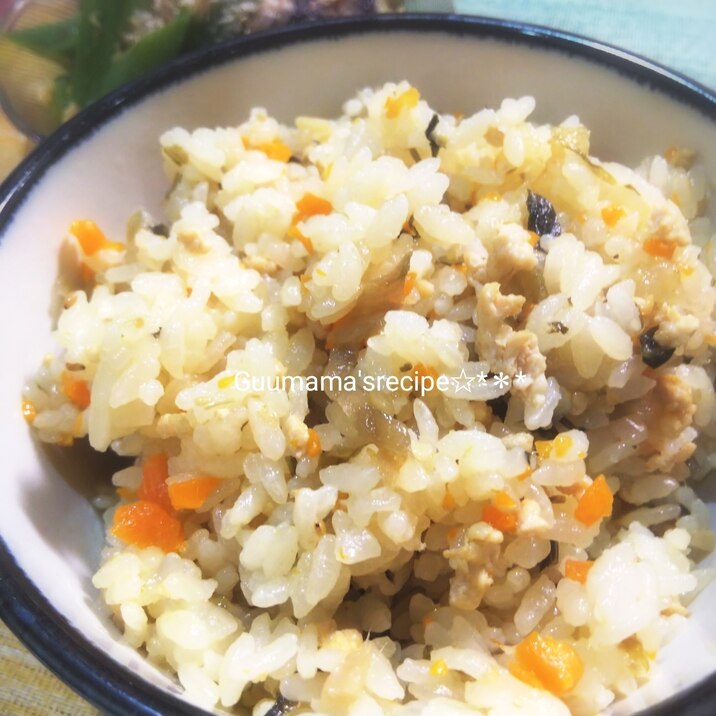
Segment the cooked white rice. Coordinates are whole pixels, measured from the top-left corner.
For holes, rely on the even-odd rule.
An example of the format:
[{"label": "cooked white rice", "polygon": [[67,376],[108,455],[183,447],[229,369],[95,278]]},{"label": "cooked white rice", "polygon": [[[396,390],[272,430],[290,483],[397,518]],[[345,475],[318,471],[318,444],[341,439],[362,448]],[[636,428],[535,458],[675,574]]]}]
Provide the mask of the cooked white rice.
[{"label": "cooked white rice", "polygon": [[[660,647],[688,616],[688,603],[709,576],[695,565],[714,543],[706,508],[688,484],[712,469],[715,430],[713,228],[705,217],[708,185],[703,172],[681,148],[645,161],[636,171],[589,157],[589,132],[574,116],[555,127],[527,122],[536,102],[528,96],[466,118],[436,114],[406,82],[359,92],[336,120],[300,116],[290,128],[258,109],[239,127],[166,131],[160,141],[171,186],[163,228],[141,213],[131,219],[125,247],[79,242],[77,288],[67,293],[55,336],[60,348],[26,389],[24,411],[42,440],[66,444],[87,437],[92,447],[132,458],[112,479],[120,498],[107,512],[108,544],[94,582],[129,644],[177,675],[189,699],[205,707],[247,707],[256,716],[283,714],[442,716],[446,714],[594,714],[642,684]],[[166,455],[172,508],[159,506],[164,523],[126,527],[127,505],[162,503],[145,474]],[[369,389],[362,379],[414,377],[446,380],[433,390]],[[357,378],[355,391],[331,385],[279,384],[282,376]],[[205,487],[192,510],[174,493]],[[182,531],[172,548],[158,536],[168,524]]]}]

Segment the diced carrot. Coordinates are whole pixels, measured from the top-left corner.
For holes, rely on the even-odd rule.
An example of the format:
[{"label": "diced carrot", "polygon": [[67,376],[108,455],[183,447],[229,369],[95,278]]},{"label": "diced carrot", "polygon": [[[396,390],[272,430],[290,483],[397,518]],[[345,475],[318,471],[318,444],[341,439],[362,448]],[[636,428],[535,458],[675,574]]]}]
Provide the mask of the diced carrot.
[{"label": "diced carrot", "polygon": [[564,695],[573,689],[582,677],[584,670],[583,663],[573,647],[563,640],[557,640],[549,636],[542,636],[534,631],[515,647],[516,661],[510,671],[518,678],[534,686],[540,686],[558,696]]},{"label": "diced carrot", "polygon": [[486,522],[496,529],[504,533],[510,533],[515,531],[518,523],[518,515],[514,512],[504,511],[492,504],[488,504],[483,507],[482,516],[482,520]]},{"label": "diced carrot", "polygon": [[676,248],[676,244],[673,241],[656,237],[650,237],[644,241],[643,246],[644,251],[655,258],[663,258],[671,261]]},{"label": "diced carrot", "polygon": [[181,522],[175,517],[158,504],[145,500],[140,500],[126,505],[121,505],[116,509],[111,530],[114,535],[126,543],[142,548],[153,546],[157,547],[166,552],[175,552],[180,550],[184,542]]},{"label": "diced carrot", "polygon": [[518,505],[515,501],[506,491],[500,490],[495,495],[493,499],[494,504],[499,510],[506,511],[512,510]]},{"label": "diced carrot", "polygon": [[450,671],[446,663],[443,659],[438,659],[432,663],[429,670],[431,675],[439,677],[446,675]]},{"label": "diced carrot", "polygon": [[540,239],[540,237],[536,232],[532,231],[528,231],[529,237],[528,241],[531,246],[533,247],[537,246],[538,243]]},{"label": "diced carrot", "polygon": [[398,117],[404,109],[410,109],[416,107],[420,99],[420,94],[417,89],[411,87],[395,97],[388,97],[385,104],[386,113],[386,117],[390,119],[394,119]]},{"label": "diced carrot", "polygon": [[604,475],[599,475],[587,489],[579,500],[574,513],[575,518],[584,524],[589,526],[602,519],[611,515],[613,504],[613,496],[608,486]]},{"label": "diced carrot", "polygon": [[69,231],[78,241],[83,252],[87,256],[91,256],[102,250],[111,250],[120,251],[125,249],[124,244],[108,240],[105,235],[94,221],[86,219],[74,220],[70,226]]},{"label": "diced carrot", "polygon": [[456,506],[456,502],[454,497],[449,490],[446,490],[445,494],[442,501],[442,505],[443,509],[447,510],[451,510]]},{"label": "diced carrot", "polygon": [[556,458],[561,458],[566,456],[572,447],[573,442],[571,437],[567,435],[561,434],[556,436],[553,443],[552,449]]},{"label": "diced carrot", "polygon": [[410,271],[406,274],[403,286],[403,299],[407,298],[412,291],[415,286],[417,279],[417,273]]},{"label": "diced carrot", "polygon": [[575,560],[567,559],[565,563],[565,577],[583,584],[586,582],[588,573],[594,563],[593,561],[585,560]]},{"label": "diced carrot", "polygon": [[250,145],[252,149],[255,149],[263,152],[270,159],[286,163],[292,155],[292,150],[278,138],[271,141],[254,145]]},{"label": "diced carrot", "polygon": [[168,459],[166,454],[162,453],[154,453],[146,458],[142,467],[142,480],[137,493],[140,499],[153,502],[168,510],[172,510],[172,504],[170,499],[166,482],[168,475]]},{"label": "diced carrot", "polygon": [[23,400],[21,406],[23,417],[27,423],[32,424],[36,418],[37,412],[35,405],[31,401]]},{"label": "diced carrot", "polygon": [[174,509],[197,509],[203,505],[206,500],[216,489],[220,485],[222,481],[218,478],[210,476],[200,476],[198,477],[168,484],[169,498]]},{"label": "diced carrot", "polygon": [[291,238],[298,240],[302,244],[306,250],[308,254],[312,254],[314,251],[314,247],[310,238],[306,236],[299,230],[297,226],[293,225],[288,229],[287,235]]},{"label": "diced carrot", "polygon": [[91,395],[89,387],[87,382],[83,380],[74,378],[69,371],[63,371],[61,378],[61,391],[69,400],[82,410],[86,409],[90,405]]},{"label": "diced carrot", "polygon": [[463,528],[457,526],[448,530],[447,534],[447,538],[449,542],[453,542],[457,539],[461,532]]},{"label": "diced carrot", "polygon": [[412,372],[413,376],[418,380],[422,379],[426,377],[432,377],[434,381],[437,379],[438,375],[437,371],[432,367],[419,363],[413,367]]},{"label": "diced carrot", "polygon": [[296,204],[298,214],[303,218],[310,217],[316,215],[326,215],[331,213],[333,209],[331,202],[310,192],[306,192]]},{"label": "diced carrot", "polygon": [[526,668],[519,661],[513,661],[508,664],[508,669],[512,675],[528,685],[538,689],[544,689],[543,684],[533,672]]},{"label": "diced carrot", "polygon": [[621,206],[611,205],[602,209],[601,212],[602,219],[607,226],[614,227],[626,214],[625,210]]},{"label": "diced carrot", "polygon": [[551,453],[552,447],[552,441],[544,440],[535,441],[535,448],[541,460],[547,459]]},{"label": "diced carrot", "polygon": [[308,430],[308,439],[306,445],[306,455],[311,458],[319,456],[322,450],[320,438],[314,429],[310,428]]}]

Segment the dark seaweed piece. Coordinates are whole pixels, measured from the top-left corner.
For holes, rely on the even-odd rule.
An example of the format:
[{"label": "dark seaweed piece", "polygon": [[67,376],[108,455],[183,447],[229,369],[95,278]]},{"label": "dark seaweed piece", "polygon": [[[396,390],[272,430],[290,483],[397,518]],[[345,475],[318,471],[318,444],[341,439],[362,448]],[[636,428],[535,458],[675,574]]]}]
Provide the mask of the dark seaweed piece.
[{"label": "dark seaweed piece", "polygon": [[264,715],[267,716],[286,716],[297,704],[286,699],[280,694],[279,694],[275,702]]},{"label": "dark seaweed piece", "polygon": [[508,402],[505,396],[502,396],[486,401],[494,416],[498,418],[500,421],[504,422],[507,412],[508,406]]},{"label": "dark seaweed piece", "polygon": [[542,571],[557,561],[558,553],[558,543],[554,540],[550,540],[550,551],[548,555],[540,562],[536,566],[538,571]]},{"label": "dark seaweed piece", "polygon": [[433,157],[436,157],[439,151],[440,146],[434,138],[433,133],[439,122],[439,116],[436,112],[432,117],[425,131],[425,135],[430,145],[431,153]]},{"label": "dark seaweed piece", "polygon": [[559,321],[549,323],[549,333],[559,333],[563,335],[567,333],[569,329],[566,325]]},{"label": "dark seaweed piece", "polygon": [[641,350],[642,361],[648,366],[652,368],[658,368],[669,360],[672,356],[675,349],[661,345],[654,337],[658,327],[653,327],[640,335],[639,339]]},{"label": "dark seaweed piece", "polygon": [[150,230],[156,235],[165,237],[169,237],[169,229],[166,224],[159,223],[152,226]]},{"label": "dark seaweed piece", "polygon": [[528,223],[528,229],[536,233],[541,237],[546,235],[557,236],[561,235],[561,227],[554,208],[550,201],[544,197],[529,190],[527,200],[527,206],[529,214]]}]

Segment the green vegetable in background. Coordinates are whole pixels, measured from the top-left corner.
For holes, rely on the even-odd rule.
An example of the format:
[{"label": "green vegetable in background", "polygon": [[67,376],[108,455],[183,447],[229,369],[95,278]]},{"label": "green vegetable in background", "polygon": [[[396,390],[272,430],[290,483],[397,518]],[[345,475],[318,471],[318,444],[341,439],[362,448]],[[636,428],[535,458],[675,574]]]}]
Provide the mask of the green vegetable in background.
[{"label": "green vegetable in background", "polygon": [[197,28],[201,21],[188,10],[183,8],[164,26],[143,36],[133,45],[125,47],[122,39],[130,28],[133,12],[148,8],[148,0],[80,0],[79,14],[60,22],[12,31],[6,36],[20,46],[57,63],[66,71],[54,80],[49,110],[56,123],[60,124],[73,107],[80,108],[119,86],[168,61],[187,49],[191,36],[198,37]]}]

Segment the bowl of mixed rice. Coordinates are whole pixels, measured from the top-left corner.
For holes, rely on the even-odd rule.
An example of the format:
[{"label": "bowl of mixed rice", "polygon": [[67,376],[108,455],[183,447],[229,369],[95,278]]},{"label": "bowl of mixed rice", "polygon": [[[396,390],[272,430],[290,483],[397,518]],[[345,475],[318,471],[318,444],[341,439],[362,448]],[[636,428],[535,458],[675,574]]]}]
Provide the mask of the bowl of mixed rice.
[{"label": "bowl of mixed rice", "polygon": [[2,518],[0,614],[32,650],[82,694],[108,713],[366,716],[482,716],[713,712],[716,669],[711,481],[716,433],[716,302],[712,189],[716,168],[716,98],[683,78],[578,38],[490,21],[407,17],[337,22],[269,33],[184,58],[86,110],[52,137],[5,183],[0,200],[0,288],[6,310],[5,364],[1,380],[6,470]]}]

